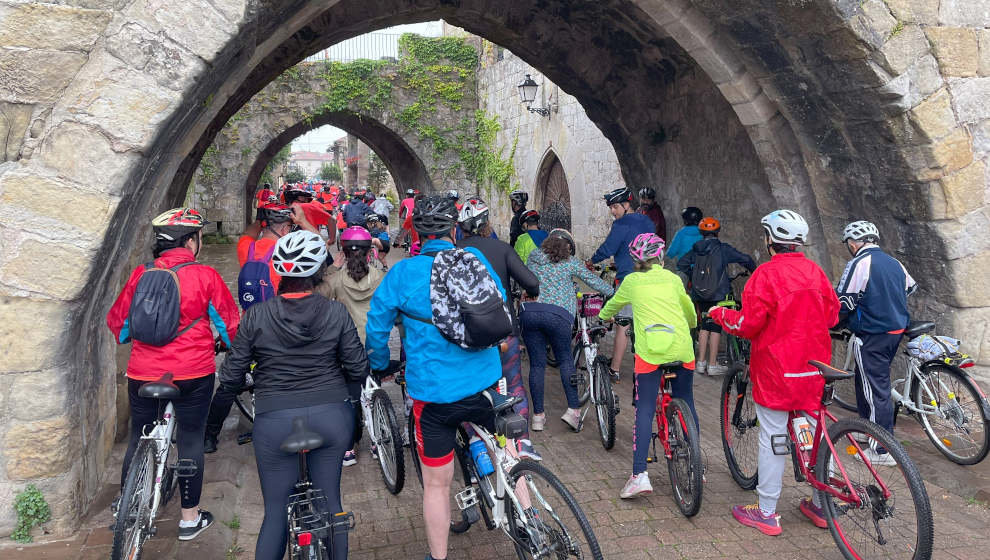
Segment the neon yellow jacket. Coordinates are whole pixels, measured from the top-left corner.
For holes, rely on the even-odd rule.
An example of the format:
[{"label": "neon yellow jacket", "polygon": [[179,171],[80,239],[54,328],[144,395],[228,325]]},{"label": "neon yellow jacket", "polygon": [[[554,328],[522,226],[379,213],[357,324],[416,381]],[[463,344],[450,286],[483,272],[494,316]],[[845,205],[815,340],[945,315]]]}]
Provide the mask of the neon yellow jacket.
[{"label": "neon yellow jacket", "polygon": [[687,363],[694,361],[694,350],[690,330],[696,326],[697,318],[694,306],[686,292],[680,278],[657,263],[649,271],[632,273],[625,277],[615,294],[605,305],[599,315],[604,320],[610,319],[626,304],[632,304],[635,334],[635,352],[642,360],[655,365],[676,361]]}]

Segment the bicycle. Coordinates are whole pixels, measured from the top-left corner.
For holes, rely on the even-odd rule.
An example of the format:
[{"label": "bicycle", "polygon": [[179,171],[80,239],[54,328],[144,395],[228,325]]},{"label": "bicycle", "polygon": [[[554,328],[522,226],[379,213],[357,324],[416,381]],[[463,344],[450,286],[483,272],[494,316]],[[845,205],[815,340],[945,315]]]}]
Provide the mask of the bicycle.
[{"label": "bicycle", "polygon": [[[894,423],[901,411],[914,416],[933,445],[950,460],[961,465],[973,465],[982,461],[990,451],[990,403],[980,387],[963,369],[974,366],[974,361],[964,354],[946,353],[937,359],[923,360],[904,349],[907,361],[902,377],[891,382],[891,398],[894,403]],[[831,332],[833,339],[847,344],[843,368],[849,370],[856,366],[855,356],[861,340],[846,329]],[[854,379],[837,385],[835,401],[840,407],[850,411],[858,411]],[[910,325],[904,332],[904,338],[908,340],[932,332],[936,325],[930,322],[917,322]]]},{"label": "bicycle", "polygon": [[702,504],[703,478],[704,473],[699,431],[689,406],[683,399],[673,398],[668,381],[676,378],[677,371],[684,363],[678,361],[658,365],[662,372],[660,390],[657,401],[656,425],[658,430],[652,434],[652,455],[646,459],[648,463],[657,463],[656,443],[660,441],[668,467],[668,473],[673,491],[673,499],[684,516],[692,517],[698,513]]},{"label": "bicycle", "polygon": [[[728,375],[732,375],[733,371],[747,365],[749,361],[750,347],[749,341],[723,330],[722,336],[725,340],[727,365],[729,369]],[[722,300],[717,302],[716,306],[739,311],[742,305],[735,297],[734,292],[730,290]],[[730,284],[738,279],[749,275],[749,271],[744,270],[729,277]],[[709,316],[708,309],[703,309],[698,312],[698,324],[700,328],[701,321]]]},{"label": "bicycle", "polygon": [[350,512],[330,513],[327,504],[326,496],[322,489],[314,488],[309,476],[306,453],[323,445],[323,438],[318,433],[307,430],[304,417],[295,417],[293,421],[293,429],[279,447],[285,453],[298,454],[299,462],[299,478],[294,487],[293,493],[289,496],[287,509],[289,537],[287,546],[289,560],[331,560],[334,556],[333,542],[336,535],[344,534],[354,528],[354,515]]},{"label": "bicycle", "polygon": [[402,367],[398,362],[392,362],[387,369],[380,372],[374,371],[367,377],[360,396],[360,404],[371,441],[372,454],[378,459],[384,483],[389,492],[395,495],[403,490],[405,478],[405,466],[401,433],[390,398],[381,385],[385,379],[395,374]]},{"label": "bicycle", "polygon": [[[604,304],[604,298],[599,294],[584,294],[577,292],[578,302],[577,325],[572,343],[572,358],[576,369],[570,383],[577,388],[580,403],[582,407],[590,400],[596,412],[601,443],[607,451],[613,448],[616,436],[615,421],[619,408],[618,400],[612,388],[612,378],[609,368],[609,362],[605,357],[598,354],[599,341],[609,329],[600,322],[593,326],[588,325],[590,321],[596,320]],[[590,407],[583,411],[580,418],[578,432],[583,426],[583,421]],[[584,358],[584,366],[579,365]]]},{"label": "bicycle", "polygon": [[465,488],[455,495],[455,501],[462,513],[462,522],[451,526],[454,533],[465,531],[482,517],[488,530],[501,529],[511,540],[518,559],[602,558],[602,554],[596,537],[583,511],[562,482],[547,468],[537,462],[516,459],[507,451],[526,428],[526,421],[511,409],[520,399],[500,395],[492,391],[485,391],[492,403],[495,416],[495,434],[475,424],[470,425],[492,454],[494,470],[491,474],[481,475],[469,451],[469,439],[464,428],[459,428],[455,453],[461,467]]},{"label": "bicycle", "polygon": [[[920,473],[900,443],[887,431],[875,423],[859,418],[838,419],[826,409],[832,398],[834,382],[852,379],[853,374],[816,361],[809,362],[825,380],[821,404],[815,412],[790,411],[786,434],[771,435],[771,448],[776,455],[791,455],[796,481],[810,484],[820,499],[826,525],[844,557],[850,559],[912,556],[917,560],[931,559],[933,539],[933,521],[930,503]],[[741,402],[752,400],[748,389],[743,389],[733,409],[733,415],[751,428],[758,428],[755,416],[743,415]],[[874,465],[863,449],[885,448],[897,464],[890,466]],[[842,456],[856,457],[855,461],[843,462]],[[738,447],[733,442],[726,449]],[[727,461],[732,460],[727,450]]]},{"label": "bicycle", "polygon": [[164,508],[174,494],[179,478],[194,476],[199,468],[191,459],[174,460],[177,452],[174,439],[177,426],[174,407],[170,400],[180,397],[180,391],[173,381],[173,375],[167,372],[157,380],[143,385],[137,390],[140,397],[159,400],[159,414],[150,431],[142,434],[131,461],[114,517],[111,560],[129,560],[139,558],[145,541],[157,532],[154,522],[160,508]]}]

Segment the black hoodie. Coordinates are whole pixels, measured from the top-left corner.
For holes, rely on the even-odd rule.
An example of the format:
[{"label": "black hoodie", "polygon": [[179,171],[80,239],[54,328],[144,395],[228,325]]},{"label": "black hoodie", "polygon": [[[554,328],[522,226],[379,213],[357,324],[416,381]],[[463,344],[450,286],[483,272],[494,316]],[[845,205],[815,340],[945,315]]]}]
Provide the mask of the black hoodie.
[{"label": "black hoodie", "polygon": [[253,375],[255,387],[256,412],[261,413],[273,410],[303,407],[344,401],[348,396],[348,383],[362,383],[368,372],[368,360],[352,319],[343,305],[315,293],[298,298],[281,296],[253,306],[245,312],[229,353],[220,370],[220,383],[231,388],[242,387],[252,361],[257,362]]}]

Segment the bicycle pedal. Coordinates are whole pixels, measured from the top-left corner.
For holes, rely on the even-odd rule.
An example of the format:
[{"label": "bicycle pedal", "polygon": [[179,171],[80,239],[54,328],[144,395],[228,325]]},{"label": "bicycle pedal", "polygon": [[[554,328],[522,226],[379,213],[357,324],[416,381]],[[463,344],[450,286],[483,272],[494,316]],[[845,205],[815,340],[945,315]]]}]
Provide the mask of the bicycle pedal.
[{"label": "bicycle pedal", "polygon": [[774,455],[783,456],[790,455],[792,448],[792,442],[790,438],[787,434],[776,434],[771,436],[771,449]]},{"label": "bicycle pedal", "polygon": [[480,520],[480,512],[477,504],[462,510],[462,518],[467,524],[472,525]]},{"label": "bicycle pedal", "polygon": [[253,432],[248,432],[243,434],[242,434],[237,437],[237,441],[238,445],[244,445],[253,442]]},{"label": "bicycle pedal", "polygon": [[355,519],[352,512],[341,512],[333,514],[332,525],[335,533],[338,533],[342,531],[351,531],[355,526]]},{"label": "bicycle pedal", "polygon": [[149,537],[154,537],[157,533],[157,526],[152,526],[148,528],[148,533]]},{"label": "bicycle pedal", "polygon": [[177,462],[169,467],[174,473],[176,477],[183,478],[187,478],[195,476],[200,468],[195,461],[191,459],[179,459]]},{"label": "bicycle pedal", "polygon": [[478,497],[474,487],[468,487],[455,495],[455,501],[460,510],[464,511],[472,507],[476,507],[478,503]]}]

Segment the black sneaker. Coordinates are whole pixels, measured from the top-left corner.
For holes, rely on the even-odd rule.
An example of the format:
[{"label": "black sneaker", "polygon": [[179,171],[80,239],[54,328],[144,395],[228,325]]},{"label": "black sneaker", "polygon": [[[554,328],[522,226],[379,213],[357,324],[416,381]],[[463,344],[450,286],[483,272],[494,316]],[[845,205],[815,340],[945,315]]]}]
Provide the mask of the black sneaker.
[{"label": "black sneaker", "polygon": [[213,515],[208,511],[199,509],[200,519],[197,525],[190,527],[183,527],[180,525],[178,532],[178,539],[184,541],[192,540],[213,524],[214,520]]},{"label": "black sneaker", "polygon": [[217,449],[218,442],[216,437],[206,433],[204,440],[204,453],[208,454],[215,453]]}]

